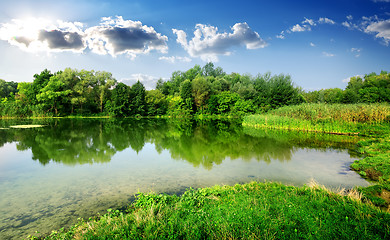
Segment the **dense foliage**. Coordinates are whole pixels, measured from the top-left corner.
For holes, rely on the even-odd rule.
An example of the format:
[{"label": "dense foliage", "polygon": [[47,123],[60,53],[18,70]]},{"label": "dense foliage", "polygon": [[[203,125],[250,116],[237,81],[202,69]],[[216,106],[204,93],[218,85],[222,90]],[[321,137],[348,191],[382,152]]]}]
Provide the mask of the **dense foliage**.
[{"label": "dense foliage", "polygon": [[246,74],[242,75],[236,73],[226,74],[221,67],[215,67],[211,62],[202,67],[197,65],[186,71],[174,71],[168,81],[158,80],[155,90],[146,90],[143,84],[139,81],[132,86],[126,85],[114,79],[111,73],[107,72],[67,69],[54,73],[46,69],[39,74],[35,74],[32,82],[23,82],[17,83],[0,80],[0,117],[59,116],[79,115],[88,116],[94,115],[123,117],[130,116],[157,116],[166,115],[178,117],[185,117],[195,115],[207,115],[240,116],[256,113],[262,113],[285,106],[296,105],[303,103],[373,103],[390,102],[390,73],[383,71],[378,75],[374,73],[368,74],[363,77],[357,76],[351,78],[345,90],[337,88],[306,92],[295,86],[289,75],[271,75],[270,73],[260,74],[254,77]]},{"label": "dense foliage", "polygon": [[345,90],[337,88],[325,89],[309,92],[304,94],[306,101],[310,103],[367,103],[390,102],[390,73],[383,71],[378,75],[376,73],[366,74],[363,78],[360,76],[351,77]]},{"label": "dense foliage", "polygon": [[0,116],[7,117],[89,115],[134,116],[148,116],[167,115],[171,116],[212,115],[230,115],[241,116],[245,114],[265,111],[285,105],[298,104],[304,102],[301,89],[294,86],[290,76],[286,75],[278,75],[272,76],[268,73],[254,77],[235,73],[227,74],[219,67],[214,67],[213,63],[209,63],[202,67],[197,65],[186,71],[175,71],[168,81],[158,80],[156,89],[147,91],[141,82],[137,82],[133,86],[129,86],[115,80],[109,72],[81,71],[68,68],[63,71],[52,73],[46,69],[39,74],[35,74],[33,82],[22,82],[17,84],[10,82],[0,82]]}]

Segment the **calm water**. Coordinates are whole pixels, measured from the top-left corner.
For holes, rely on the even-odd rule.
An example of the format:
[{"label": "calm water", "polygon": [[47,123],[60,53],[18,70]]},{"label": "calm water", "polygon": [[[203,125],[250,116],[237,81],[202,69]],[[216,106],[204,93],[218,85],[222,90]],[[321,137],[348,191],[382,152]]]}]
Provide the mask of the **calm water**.
[{"label": "calm water", "polygon": [[[42,234],[76,223],[79,217],[88,218],[99,213],[104,214],[108,208],[119,208],[127,206],[138,191],[146,192],[150,191],[180,194],[186,189],[223,184],[230,185],[252,181],[278,181],[286,184],[301,185],[308,183],[312,179],[331,188],[343,187],[364,186],[369,184],[354,172],[349,170],[349,165],[357,158],[350,149],[357,139],[348,137],[242,129],[240,123],[219,121],[212,121],[204,123],[167,121],[163,120],[131,120],[54,119],[42,121],[0,121],[0,239],[23,238],[38,231]],[[7,127],[20,124],[45,124],[43,128],[15,129]]]}]

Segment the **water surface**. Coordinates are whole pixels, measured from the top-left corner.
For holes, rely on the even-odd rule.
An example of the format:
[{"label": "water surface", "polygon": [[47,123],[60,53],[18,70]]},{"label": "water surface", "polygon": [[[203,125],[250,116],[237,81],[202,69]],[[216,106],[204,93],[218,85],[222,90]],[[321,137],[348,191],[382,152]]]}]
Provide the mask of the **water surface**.
[{"label": "water surface", "polygon": [[[151,191],[179,194],[189,187],[193,188],[225,184],[230,185],[252,181],[275,181],[300,186],[307,183],[312,179],[328,187],[334,188],[343,187],[365,186],[369,184],[357,174],[348,168],[357,157],[351,149],[357,139],[352,137],[287,132],[265,131],[242,128],[239,122],[221,121],[198,122],[165,120],[159,119],[147,120],[121,119],[52,119],[48,120],[0,121],[0,239],[19,239],[37,231],[41,234],[46,234],[53,230],[76,223],[78,218],[88,218],[99,213],[104,214],[108,208],[119,208],[127,206],[138,191],[145,192]],[[20,124],[43,124],[41,128],[12,129],[8,127]]]}]

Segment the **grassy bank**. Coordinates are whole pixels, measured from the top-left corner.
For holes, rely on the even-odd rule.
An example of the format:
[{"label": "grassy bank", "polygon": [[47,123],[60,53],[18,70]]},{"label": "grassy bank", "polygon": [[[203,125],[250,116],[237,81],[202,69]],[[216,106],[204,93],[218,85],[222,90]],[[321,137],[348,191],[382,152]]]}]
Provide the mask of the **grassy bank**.
[{"label": "grassy bank", "polygon": [[127,213],[112,211],[94,220],[79,223],[67,231],[54,232],[46,239],[139,239],[143,238],[152,239],[385,239],[390,237],[390,214],[372,206],[361,202],[357,197],[356,193],[350,192],[350,196],[343,196],[317,187],[295,187],[272,183],[259,183],[253,182],[248,184],[231,186],[219,186],[195,190],[189,189],[180,197],[174,196],[151,194],[140,194],[137,201],[131,205]]},{"label": "grassy bank", "polygon": [[242,125],[251,127],[303,131],[329,133],[335,134],[360,135],[375,135],[379,133],[382,134],[390,130],[382,124],[390,120],[390,105],[386,104],[352,104],[348,105],[338,104],[331,105],[325,104],[302,104],[300,105],[284,107],[271,111],[267,114],[246,116]]},{"label": "grassy bank", "polygon": [[337,104],[333,105],[321,104],[302,104],[304,105],[285,107],[281,108],[262,115],[252,115],[244,118],[243,125],[248,127],[278,129],[341,134],[365,136],[365,140],[362,140],[357,143],[355,148],[362,155],[362,159],[356,161],[352,164],[351,168],[357,172],[363,177],[375,182],[374,186],[358,189],[363,195],[363,201],[370,201],[378,206],[390,208],[390,128],[389,124],[390,116],[390,106],[387,104],[359,104],[345,105]]}]

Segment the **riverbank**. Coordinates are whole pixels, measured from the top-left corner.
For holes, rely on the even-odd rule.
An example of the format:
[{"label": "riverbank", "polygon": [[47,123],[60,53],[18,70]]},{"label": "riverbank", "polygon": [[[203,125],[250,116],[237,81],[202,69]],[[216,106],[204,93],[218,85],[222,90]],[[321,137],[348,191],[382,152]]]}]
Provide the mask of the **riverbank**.
[{"label": "riverbank", "polygon": [[136,200],[125,213],[117,211],[108,210],[107,214],[87,222],[81,221],[66,231],[62,230],[53,233],[46,239],[139,239],[143,238],[152,239],[352,239],[356,238],[369,239],[385,239],[390,237],[390,214],[383,211],[371,205],[362,203],[357,192],[350,191],[348,195],[331,192],[315,184],[310,186],[300,187],[287,186],[275,183],[261,183],[253,182],[247,184],[231,186],[217,186],[195,190],[189,189],[181,196],[159,194],[139,194]]},{"label": "riverbank", "polygon": [[370,202],[379,207],[390,209],[390,127],[389,123],[390,117],[390,106],[387,104],[358,104],[348,105],[336,104],[332,105],[322,104],[304,104],[296,106],[284,107],[262,115],[251,115],[244,118],[243,125],[247,127],[286,130],[316,132],[345,135],[356,135],[365,137],[365,139],[358,142],[355,147],[356,151],[361,154],[362,158],[354,162],[350,167],[362,176],[375,184],[372,186],[364,188],[358,188],[359,192],[363,195],[363,201]]}]

